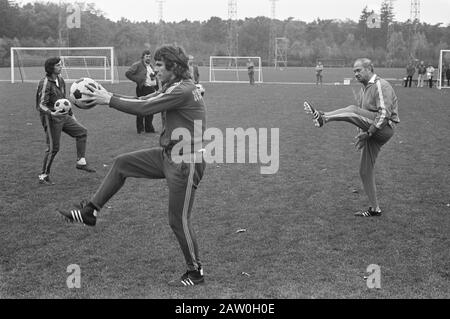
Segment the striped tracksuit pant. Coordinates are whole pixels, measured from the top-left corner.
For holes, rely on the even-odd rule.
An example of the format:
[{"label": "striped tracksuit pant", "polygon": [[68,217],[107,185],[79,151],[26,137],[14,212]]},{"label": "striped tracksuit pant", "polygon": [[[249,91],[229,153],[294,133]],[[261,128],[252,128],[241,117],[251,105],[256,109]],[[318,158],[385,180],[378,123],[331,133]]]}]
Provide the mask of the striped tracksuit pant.
[{"label": "striped tracksuit pant", "polygon": [[87,138],[87,129],[83,126],[71,115],[63,115],[58,117],[54,117],[48,114],[40,113],[40,117],[46,136],[46,140],[47,148],[44,156],[42,174],[49,174],[50,172],[53,161],[59,150],[60,146],[61,132],[65,132],[70,136],[76,139],[76,143],[77,159],[85,157]]},{"label": "striped tracksuit pant", "polygon": [[169,224],[173,231],[179,243],[189,270],[197,270],[201,267],[199,256],[197,241],[191,225],[191,213],[195,195],[195,191],[202,178],[205,167],[205,162],[197,163],[175,163],[171,158],[169,153],[165,152],[161,147],[149,149],[141,150],[129,153],[123,154],[115,158],[111,168],[105,177],[99,188],[91,199],[91,203],[99,210],[103,207],[112,196],[124,185],[126,178],[131,177],[138,178],[159,179],[166,178],[169,190]]},{"label": "striped tracksuit pant", "polygon": [[[375,163],[382,146],[390,140],[394,133],[393,124],[388,124],[376,131],[372,137],[366,140],[361,153],[361,158],[359,170],[360,176],[366,193],[373,205],[377,202],[376,189],[374,171]],[[367,131],[373,123],[377,115],[377,112],[372,112],[353,105],[330,112],[326,112],[324,116],[327,122],[338,121],[345,121],[353,124],[363,131]]]}]

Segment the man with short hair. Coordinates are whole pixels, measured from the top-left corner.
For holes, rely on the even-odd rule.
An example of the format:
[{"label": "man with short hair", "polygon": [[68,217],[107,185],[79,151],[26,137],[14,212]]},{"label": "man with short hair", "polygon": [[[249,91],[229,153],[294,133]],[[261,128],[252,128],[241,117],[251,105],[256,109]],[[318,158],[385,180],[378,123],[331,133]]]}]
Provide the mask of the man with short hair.
[{"label": "man with short hair", "polygon": [[433,65],[430,64],[426,69],[426,73],[428,81],[429,87],[430,88],[434,87],[433,86],[433,81],[435,69],[433,66]]},{"label": "man with short hair", "polygon": [[[160,137],[160,147],[136,151],[120,155],[114,159],[112,166],[98,189],[89,202],[84,201],[80,204],[80,208],[74,208],[70,210],[58,210],[68,221],[83,223],[90,226],[96,226],[96,215],[114,194],[118,193],[128,177],[155,179],[166,178],[169,190],[169,223],[179,243],[187,265],[187,271],[181,277],[168,282],[172,286],[187,286],[200,284],[204,282],[203,272],[199,257],[198,247],[194,232],[191,225],[191,213],[195,192],[203,176],[205,164],[201,151],[203,134],[206,128],[206,113],[204,101],[193,82],[189,73],[188,60],[182,48],[171,46],[164,46],[156,50],[154,57],[156,64],[157,75],[162,85],[161,92],[156,92],[142,99],[126,97],[94,89],[89,104],[93,105],[98,104],[108,105],[112,108],[128,114],[143,115],[162,113],[163,125],[163,130]],[[185,139],[176,134],[175,130],[182,130],[190,133],[191,139]],[[180,145],[186,146],[180,149]]]},{"label": "man with short hair", "polygon": [[415,74],[415,68],[413,64],[414,63],[409,62],[406,68],[407,77],[406,78],[404,85],[406,87],[411,87],[413,75]]},{"label": "man with short hair", "polygon": [[189,57],[188,64],[190,73],[195,84],[199,84],[200,78],[199,70],[197,65],[198,64],[194,63],[194,57],[191,55],[189,55]]},{"label": "man with short hair", "polygon": [[423,87],[424,83],[424,79],[426,75],[426,67],[424,63],[424,61],[421,61],[417,68],[418,76],[417,88],[418,87]]},{"label": "man with short hair", "polygon": [[324,68],[322,62],[320,61],[319,60],[315,68],[316,74],[316,85],[319,85],[319,82],[322,87],[323,77],[323,72]]},{"label": "man with short hair", "polygon": [[59,151],[61,134],[63,132],[76,139],[77,160],[76,164],[76,168],[91,173],[96,171],[88,165],[85,158],[87,137],[87,129],[77,121],[71,110],[68,112],[59,111],[55,110],[54,105],[57,100],[66,98],[66,89],[65,82],[61,75],[62,65],[60,57],[51,57],[46,60],[44,65],[46,76],[39,82],[36,94],[36,108],[39,112],[41,123],[45,131],[47,148],[44,158],[42,171],[38,178],[40,184],[47,185],[55,184],[50,179],[50,175],[51,167],[55,157]]},{"label": "man with short hair", "polygon": [[359,133],[356,137],[356,141],[355,145],[358,150],[362,149],[360,166],[359,171],[363,186],[369,200],[369,209],[355,213],[356,216],[366,217],[379,216],[382,214],[377,198],[374,171],[375,162],[382,147],[393,136],[395,124],[400,122],[398,114],[398,102],[397,97],[391,85],[385,80],[376,75],[371,60],[364,58],[360,58],[355,61],[353,69],[356,78],[363,86],[358,97],[358,106],[352,105],[344,108],[329,112],[323,112],[316,109],[309,102],[305,101],[304,106],[306,113],[311,114],[316,127],[321,127],[325,124],[334,121],[345,121],[357,126]]},{"label": "man with short hair", "polygon": [[254,62],[249,58],[247,62],[247,67],[249,79],[250,85],[254,85],[255,81],[254,76]]},{"label": "man with short hair", "polygon": [[[142,52],[141,60],[140,60],[132,64],[132,66],[126,71],[125,76],[130,80],[136,83],[136,96],[138,97],[145,96],[154,92],[158,90],[158,85],[154,68],[151,62],[151,51],[147,49]],[[146,133],[155,133],[155,129],[152,122],[153,120],[153,114],[143,116],[139,115],[136,116],[136,128],[139,135],[144,129]]]}]

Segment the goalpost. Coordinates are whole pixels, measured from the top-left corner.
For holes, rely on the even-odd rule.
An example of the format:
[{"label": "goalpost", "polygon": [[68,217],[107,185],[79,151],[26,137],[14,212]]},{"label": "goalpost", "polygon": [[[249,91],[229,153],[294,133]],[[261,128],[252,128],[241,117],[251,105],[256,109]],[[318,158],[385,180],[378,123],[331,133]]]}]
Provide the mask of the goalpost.
[{"label": "goalpost", "polygon": [[226,83],[230,82],[239,83],[249,83],[247,64],[250,60],[254,65],[254,78],[256,83],[262,83],[263,79],[261,61],[261,57],[229,56],[210,56],[210,63],[209,82],[215,82]]},{"label": "goalpost", "polygon": [[44,64],[46,59],[53,56],[60,57],[63,66],[61,76],[67,81],[74,81],[82,77],[88,77],[101,82],[117,82],[119,78],[117,71],[113,47],[11,47],[11,83],[20,82],[38,82],[43,76],[44,72]]},{"label": "goalpost", "polygon": [[437,87],[439,89],[446,88],[450,88],[447,81],[446,74],[447,69],[450,68],[450,50],[442,50],[440,51],[439,62],[438,70]]}]

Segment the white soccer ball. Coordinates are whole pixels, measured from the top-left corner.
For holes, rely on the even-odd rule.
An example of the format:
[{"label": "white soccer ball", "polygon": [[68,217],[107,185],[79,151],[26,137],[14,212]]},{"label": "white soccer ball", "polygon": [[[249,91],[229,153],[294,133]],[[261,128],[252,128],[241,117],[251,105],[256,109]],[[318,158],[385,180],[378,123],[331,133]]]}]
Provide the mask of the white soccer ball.
[{"label": "white soccer ball", "polygon": [[86,93],[90,92],[87,86],[97,89],[107,91],[100,84],[93,80],[89,78],[81,78],[76,81],[71,85],[70,92],[70,99],[74,105],[81,109],[88,109],[94,106],[87,106],[82,100],[90,97]]},{"label": "white soccer ball", "polygon": [[66,113],[69,112],[72,106],[70,101],[68,99],[62,98],[64,99],[59,99],[55,102],[54,107],[55,111],[58,111],[62,113]]},{"label": "white soccer ball", "polygon": [[205,92],[205,91],[204,87],[200,84],[196,84],[197,91],[203,96],[204,96]]}]

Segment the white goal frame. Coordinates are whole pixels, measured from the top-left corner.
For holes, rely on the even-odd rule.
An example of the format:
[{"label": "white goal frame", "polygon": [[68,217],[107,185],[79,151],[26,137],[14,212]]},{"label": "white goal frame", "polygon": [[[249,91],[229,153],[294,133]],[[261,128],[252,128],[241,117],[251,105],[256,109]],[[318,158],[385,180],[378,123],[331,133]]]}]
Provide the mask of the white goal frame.
[{"label": "white goal frame", "polygon": [[[99,81],[105,81],[113,83],[119,79],[115,76],[117,72],[114,61],[115,63],[114,47],[10,47],[11,65],[11,83],[17,82],[15,78],[15,67],[21,67],[16,58],[15,53],[19,51],[60,51],[67,52],[71,50],[76,51],[94,52],[100,50],[104,51],[102,55],[62,55],[56,54],[53,56],[60,56],[62,60],[63,66],[62,74],[66,81],[73,81],[78,79],[79,77],[71,79],[67,70],[86,70],[88,75],[90,70],[104,70],[102,78],[97,77],[92,79]],[[99,66],[88,66],[86,63],[84,67],[76,67],[66,66],[64,61],[71,58],[83,59],[100,59],[104,62]],[[22,78],[21,82],[29,82],[27,81],[35,82],[40,80],[25,80]],[[104,55],[106,51],[109,52],[109,57]],[[44,68],[44,60],[40,66],[40,67]]]},{"label": "white goal frame", "polygon": [[[253,61],[258,61],[254,68],[255,76],[255,83],[263,83],[263,78],[261,61],[261,57],[249,56],[210,56],[209,73],[209,81],[219,83],[248,83],[249,81],[247,73],[248,70],[246,66],[242,64],[240,65],[237,63],[238,59],[248,61],[249,58]],[[234,73],[235,79],[231,80],[221,80],[216,79],[215,71],[224,72]],[[215,59],[229,60],[230,62],[228,67],[215,67],[213,63]],[[239,74],[244,74],[245,71],[245,79],[240,79]]]},{"label": "white goal frame", "polygon": [[450,86],[445,86],[446,78],[443,79],[443,76],[446,76],[443,74],[444,58],[444,57],[445,52],[447,57],[448,57],[445,62],[446,62],[446,65],[450,65],[450,49],[445,49],[447,50],[440,50],[439,61],[438,67],[438,71],[437,88],[440,89],[449,89],[450,87]]}]

